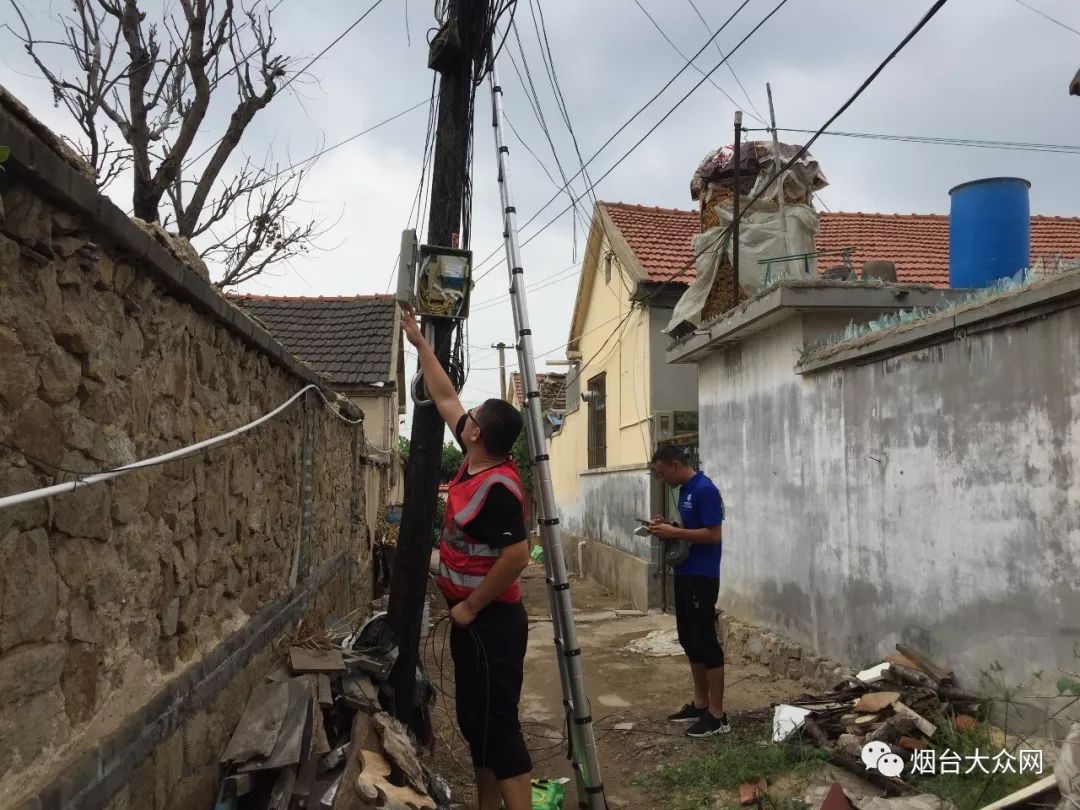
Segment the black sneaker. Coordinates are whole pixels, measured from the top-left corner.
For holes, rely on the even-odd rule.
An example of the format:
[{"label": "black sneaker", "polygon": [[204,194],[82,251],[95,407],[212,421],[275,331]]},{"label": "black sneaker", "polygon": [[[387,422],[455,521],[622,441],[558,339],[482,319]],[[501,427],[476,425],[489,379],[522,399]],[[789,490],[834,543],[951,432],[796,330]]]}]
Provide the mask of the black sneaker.
[{"label": "black sneaker", "polygon": [[702,738],[722,734],[730,733],[732,729],[730,725],[726,714],[722,715],[718,718],[712,715],[711,712],[705,711],[690,728],[687,728],[686,735],[695,738]]},{"label": "black sneaker", "polygon": [[668,721],[679,723],[689,723],[697,720],[707,713],[707,708],[698,708],[692,703],[687,703],[681,709],[667,717]]}]

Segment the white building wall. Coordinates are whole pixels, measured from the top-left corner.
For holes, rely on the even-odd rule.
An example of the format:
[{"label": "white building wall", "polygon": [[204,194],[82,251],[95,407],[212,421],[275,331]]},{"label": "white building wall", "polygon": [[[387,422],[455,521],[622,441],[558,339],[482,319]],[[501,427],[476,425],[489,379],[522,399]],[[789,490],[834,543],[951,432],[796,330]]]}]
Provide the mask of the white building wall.
[{"label": "white building wall", "polygon": [[1000,663],[1000,680],[1009,687],[1027,681],[1034,671],[1078,670],[1075,646],[1080,636],[1080,312],[1074,309],[861,365],[850,364],[800,376],[792,370],[805,339],[820,334],[822,324],[798,315],[726,351],[709,355],[699,366],[701,458],[724,492],[727,507],[720,605],[737,617],[773,627],[833,658],[855,666],[877,661],[901,639],[919,644],[977,686],[982,672]]}]

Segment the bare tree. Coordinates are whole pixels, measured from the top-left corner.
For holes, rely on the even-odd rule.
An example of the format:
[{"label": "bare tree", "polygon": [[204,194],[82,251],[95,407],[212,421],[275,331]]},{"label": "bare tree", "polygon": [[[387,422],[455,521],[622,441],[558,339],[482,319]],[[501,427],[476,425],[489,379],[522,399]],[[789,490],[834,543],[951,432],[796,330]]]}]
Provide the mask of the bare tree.
[{"label": "bare tree", "polygon": [[[92,167],[99,187],[104,189],[130,167],[133,179],[132,208],[135,217],[175,229],[182,236],[199,244],[201,256],[222,266],[221,286],[239,283],[296,254],[308,251],[322,231],[317,221],[292,222],[288,211],[297,202],[304,173],[295,166],[278,171],[268,162],[256,167],[248,158],[230,178],[225,169],[255,116],[295,77],[292,59],[277,53],[272,14],[276,6],[269,0],[256,0],[250,8],[238,7],[233,0],[182,0],[167,4],[159,22],[149,22],[138,0],[71,0],[73,13],[56,16],[64,35],[54,40],[35,38],[19,0],[11,0],[23,31],[12,31],[51,86],[55,104],[65,106],[83,133],[73,145]],[[212,103],[231,92],[235,94],[225,132],[206,150],[191,154]],[[227,238],[217,238],[213,227],[231,219],[240,225]],[[64,51],[56,61],[47,57],[49,48]],[[67,65],[74,59],[74,72],[56,66]]]}]

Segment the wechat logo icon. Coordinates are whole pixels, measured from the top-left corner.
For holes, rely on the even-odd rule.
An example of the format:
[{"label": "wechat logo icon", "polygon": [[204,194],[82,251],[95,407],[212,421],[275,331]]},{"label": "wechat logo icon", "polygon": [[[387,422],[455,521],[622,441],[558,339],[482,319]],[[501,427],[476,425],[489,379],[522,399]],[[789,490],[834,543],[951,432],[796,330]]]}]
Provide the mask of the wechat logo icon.
[{"label": "wechat logo icon", "polygon": [[873,741],[864,745],[861,751],[861,758],[867,770],[876,770],[884,776],[892,778],[898,777],[902,774],[904,767],[904,761],[897,755],[892,752],[889,745],[880,741]]}]

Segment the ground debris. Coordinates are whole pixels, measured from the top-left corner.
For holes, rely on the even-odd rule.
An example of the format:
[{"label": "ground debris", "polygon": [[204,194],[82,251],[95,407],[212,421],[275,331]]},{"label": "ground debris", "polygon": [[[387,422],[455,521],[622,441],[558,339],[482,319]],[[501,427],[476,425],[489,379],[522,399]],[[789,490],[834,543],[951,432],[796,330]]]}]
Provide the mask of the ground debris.
[{"label": "ground debris", "polygon": [[287,638],[280,659],[272,665],[265,682],[253,690],[221,760],[224,771],[214,810],[297,810],[304,807],[325,810],[364,810],[378,807],[387,810],[443,810],[451,805],[447,783],[428,770],[421,760],[419,746],[409,729],[383,710],[392,706],[392,692],[385,680],[397,656],[397,647],[382,612],[366,617],[351,615],[340,620],[303,623]]},{"label": "ground debris", "polygon": [[[897,644],[898,655],[887,656],[885,661],[837,684],[825,694],[806,695],[774,708],[774,739],[784,739],[797,732],[816,747],[827,752],[831,763],[859,774],[884,793],[905,800],[874,806],[879,810],[892,806],[898,810],[921,810],[925,797],[913,797],[914,789],[902,778],[917,751],[932,746],[939,733],[939,721],[944,720],[961,732],[974,730],[982,725],[970,713],[980,705],[978,697],[957,687],[953,673],[912,645]],[[815,806],[826,797],[822,793]],[[935,797],[933,807],[941,806]]]}]

